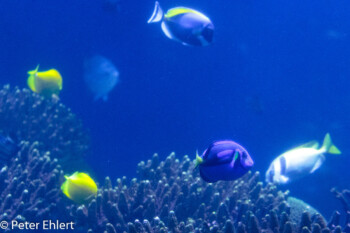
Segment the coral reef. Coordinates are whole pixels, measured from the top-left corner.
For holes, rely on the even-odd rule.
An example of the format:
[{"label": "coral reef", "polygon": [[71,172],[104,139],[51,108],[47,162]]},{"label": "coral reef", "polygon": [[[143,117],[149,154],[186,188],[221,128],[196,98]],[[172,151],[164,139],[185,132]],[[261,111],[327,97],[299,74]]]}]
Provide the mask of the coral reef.
[{"label": "coral reef", "polygon": [[70,109],[65,107],[57,98],[44,98],[37,94],[27,89],[20,89],[16,87],[11,89],[9,85],[5,85],[0,91],[0,130],[6,135],[13,135],[19,141],[28,141],[32,143],[38,141],[43,147],[43,151],[51,151],[51,157],[59,159],[62,166],[69,162],[69,166],[66,166],[66,170],[75,168],[82,163],[82,156],[87,152],[88,146],[88,138],[87,133],[83,130],[81,122],[72,114]]},{"label": "coral reef", "polygon": [[[259,177],[259,172],[250,173],[235,181],[210,184],[203,182],[199,177],[198,173],[190,159],[186,156],[180,162],[173,153],[164,161],[160,162],[158,156],[154,155],[150,161],[138,163],[138,179],[134,178],[129,183],[126,178],[118,179],[114,188],[111,181],[107,176],[104,184],[100,189],[96,198],[84,205],[72,205],[68,207],[71,217],[75,220],[77,232],[111,233],[118,232],[128,232],[132,233],[145,232],[227,232],[248,233],[271,232],[330,232],[326,222],[320,214],[310,215],[308,211],[303,212],[297,222],[290,218],[291,208],[287,202],[288,193],[280,192],[272,183],[264,186]],[[339,226],[334,226],[335,232],[339,232]]]},{"label": "coral reef", "polygon": [[62,181],[63,177],[63,173],[57,159],[50,159],[50,152],[41,152],[43,151],[38,142],[31,143],[22,141],[19,146],[20,148],[16,156],[12,158],[9,166],[4,166],[0,171],[0,222],[4,220],[9,222],[13,220],[20,222],[28,221],[37,222],[47,219],[55,219],[62,217],[57,215],[60,207],[58,203],[61,201],[61,193],[59,185]]},{"label": "coral reef", "polygon": [[[63,181],[63,173],[57,159],[50,159],[50,152],[43,152],[43,146],[37,142],[32,143],[21,141],[18,154],[11,159],[9,166],[3,167],[0,172],[0,205],[0,220],[24,222],[40,222],[45,219],[58,220],[67,222],[74,221],[74,232],[103,233],[126,232],[134,233],[187,232],[201,232],[274,233],[313,232],[317,233],[336,232],[349,232],[348,224],[343,230],[339,225],[340,214],[336,212],[328,224],[317,211],[311,211],[305,203],[288,196],[288,192],[281,192],[272,184],[264,185],[260,181],[259,172],[250,172],[236,181],[208,184],[200,179],[192,161],[185,155],[180,162],[173,153],[161,162],[156,154],[149,161],[138,163],[138,177],[129,181],[124,177],[118,180],[113,188],[111,180],[107,177],[98,192],[97,197],[83,205],[72,204],[61,192],[60,186]],[[343,196],[339,199],[348,198],[348,192],[341,193],[336,194]]]}]

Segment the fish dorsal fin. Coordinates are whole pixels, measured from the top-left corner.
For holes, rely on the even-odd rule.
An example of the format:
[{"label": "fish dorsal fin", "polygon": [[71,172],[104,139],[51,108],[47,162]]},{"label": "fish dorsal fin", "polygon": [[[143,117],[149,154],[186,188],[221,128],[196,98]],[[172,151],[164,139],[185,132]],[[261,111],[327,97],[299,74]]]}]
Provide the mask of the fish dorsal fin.
[{"label": "fish dorsal fin", "polygon": [[308,148],[312,148],[317,149],[319,148],[319,144],[316,140],[312,140],[314,141],[311,141],[307,143],[301,145],[293,149]]},{"label": "fish dorsal fin", "polygon": [[163,18],[164,13],[163,12],[162,7],[161,9],[160,5],[158,1],[155,2],[155,7],[152,15],[148,21],[146,22],[151,23],[160,22]]},{"label": "fish dorsal fin", "polygon": [[43,80],[48,81],[53,81],[59,85],[60,89],[62,88],[62,78],[59,72],[55,69],[49,69],[51,70],[44,71],[37,73],[37,77]]},{"label": "fish dorsal fin", "polygon": [[312,173],[318,169],[323,163],[325,159],[325,158],[322,154],[316,162],[314,166],[310,172],[311,173]]},{"label": "fish dorsal fin", "polygon": [[165,15],[166,18],[170,18],[177,15],[188,13],[198,13],[198,12],[192,9],[184,7],[176,7],[174,8],[173,8],[167,11],[167,13]]}]

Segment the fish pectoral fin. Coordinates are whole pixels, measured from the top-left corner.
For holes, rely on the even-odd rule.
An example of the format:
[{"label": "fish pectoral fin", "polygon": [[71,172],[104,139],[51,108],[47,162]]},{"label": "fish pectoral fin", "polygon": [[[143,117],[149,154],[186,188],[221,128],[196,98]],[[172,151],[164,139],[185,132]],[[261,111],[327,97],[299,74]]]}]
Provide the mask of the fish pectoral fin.
[{"label": "fish pectoral fin", "polygon": [[90,195],[84,199],[84,202],[87,202],[92,200],[96,195],[94,194],[92,194]]},{"label": "fish pectoral fin", "polygon": [[316,162],[314,166],[310,172],[311,173],[312,173],[318,169],[323,163],[325,159],[325,158],[322,154]]},{"label": "fish pectoral fin", "polygon": [[280,176],[280,177],[282,181],[282,183],[287,183],[289,180],[289,178],[283,175]]}]

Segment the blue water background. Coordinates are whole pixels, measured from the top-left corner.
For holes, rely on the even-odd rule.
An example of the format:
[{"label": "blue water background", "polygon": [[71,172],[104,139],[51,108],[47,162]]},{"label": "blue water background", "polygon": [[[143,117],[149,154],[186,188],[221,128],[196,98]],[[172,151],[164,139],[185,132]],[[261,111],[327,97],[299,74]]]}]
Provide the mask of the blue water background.
[{"label": "blue water background", "polygon": [[[326,132],[330,133],[336,145],[343,151],[343,155],[328,155],[325,163],[316,173],[281,188],[291,190],[291,195],[301,198],[316,207],[328,218],[333,209],[341,209],[340,205],[329,192],[330,187],[349,188],[349,168],[350,94],[349,90],[350,78],[350,2],[343,0],[336,1],[322,0],[315,1],[239,0],[234,1],[220,0],[160,0],[163,9],[181,5],[198,9],[210,17],[215,25],[215,41],[211,46],[203,48],[187,47],[166,38],[157,24],[148,25],[147,21],[153,11],[154,0],[133,1],[121,0],[116,10],[105,8],[103,0],[72,1],[68,0],[47,1],[41,0],[2,0],[0,10],[0,63],[1,85],[8,83],[26,88],[27,71],[33,69],[40,63],[41,69],[57,68],[64,78],[63,90],[60,95],[62,102],[81,118],[86,128],[90,130],[92,145],[87,159],[95,173],[95,178],[100,181],[107,175],[114,179],[124,175],[131,177],[136,175],[136,166],[139,161],[149,159],[155,151],[164,159],[173,150],[181,157],[187,153],[193,159],[197,148],[201,153],[213,140],[232,139],[246,147],[255,161],[254,171],[261,171],[262,177],[273,158],[292,147],[315,139],[321,142]],[[96,54],[100,54],[112,60],[120,71],[120,82],[110,94],[107,102],[93,102],[93,97],[83,82],[83,59]]]}]

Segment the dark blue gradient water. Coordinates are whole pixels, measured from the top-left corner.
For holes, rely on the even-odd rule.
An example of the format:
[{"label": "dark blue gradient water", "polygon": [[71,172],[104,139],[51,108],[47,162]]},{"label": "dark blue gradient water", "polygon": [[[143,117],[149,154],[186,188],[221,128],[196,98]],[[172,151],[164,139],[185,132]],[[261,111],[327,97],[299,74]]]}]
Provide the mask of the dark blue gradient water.
[{"label": "dark blue gradient water", "polygon": [[[87,1],[2,0],[0,6],[0,65],[1,85],[8,83],[26,88],[27,71],[35,68],[38,63],[42,69],[57,68],[63,76],[63,89],[60,95],[61,101],[82,119],[84,124],[90,131],[92,144],[87,159],[100,182],[107,175],[113,179],[125,175],[132,178],[136,173],[136,166],[139,161],[148,159],[156,151],[162,159],[174,150],[179,157],[187,154],[194,159],[197,148],[201,152],[214,140],[233,139],[246,147],[255,161],[254,170],[261,171],[262,178],[271,161],[278,155],[295,146],[315,139],[321,141],[328,131],[336,146],[342,151],[342,155],[328,155],[324,165],[312,175],[281,188],[291,190],[291,195],[302,199],[319,209],[325,216],[329,216],[332,210],[340,207],[329,191],[330,187],[349,188],[350,91],[350,3],[346,1],[287,1],[265,0],[261,1],[241,0],[234,1],[216,0],[164,0],[159,2],[164,9],[181,5],[191,7],[201,11],[211,18],[215,26],[214,44],[205,48],[187,47],[166,38],[158,24],[146,24],[154,8],[154,1],[148,0],[140,1],[120,0],[116,9],[106,7],[104,0]],[[120,71],[120,82],[110,94],[107,102],[94,102],[83,81],[83,62],[85,58],[98,53],[112,60]]]}]

